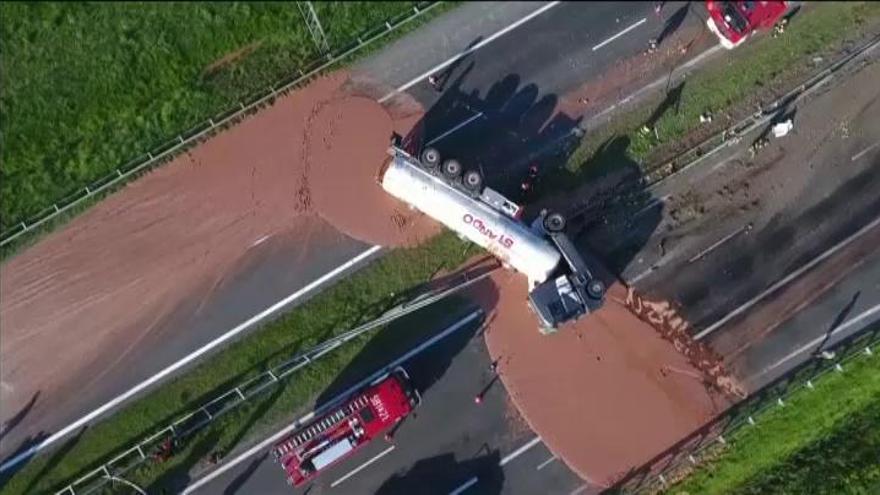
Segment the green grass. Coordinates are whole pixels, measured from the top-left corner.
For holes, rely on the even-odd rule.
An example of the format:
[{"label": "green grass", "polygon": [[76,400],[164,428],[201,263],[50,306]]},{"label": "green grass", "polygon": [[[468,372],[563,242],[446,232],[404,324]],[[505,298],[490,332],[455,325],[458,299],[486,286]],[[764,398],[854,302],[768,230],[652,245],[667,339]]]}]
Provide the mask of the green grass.
[{"label": "green grass", "polygon": [[814,390],[801,388],[788,399],[784,407],[776,407],[756,418],[757,425],[743,427],[728,438],[728,447],[713,461],[701,468],[668,492],[676,495],[749,494],[872,494],[880,491],[880,465],[877,458],[880,445],[880,358],[865,356],[845,366],[844,373],[833,373],[816,381]]},{"label": "green grass", "polygon": [[[427,280],[439,269],[452,270],[475,252],[452,234],[442,234],[420,248],[394,251],[374,264],[312,299],[304,305],[206,360],[191,372],[165,385],[88,430],[70,444],[33,460],[4,487],[3,494],[30,494],[54,489],[80,475],[185,412],[260,371],[349,328],[378,316],[407,290]],[[281,422],[293,420],[295,412],[310,408],[311,401],[363,350],[367,338],[347,345],[293,376],[285,385],[267,393],[259,400],[228,415],[200,434],[169,462],[138,470],[133,476],[138,482],[158,489],[182,471],[198,463],[213,449],[226,449]],[[439,328],[453,309],[442,307],[421,313],[416,324],[407,320],[384,331],[392,331],[395,337],[380,348],[385,360]]]},{"label": "green grass", "polygon": [[[763,93],[766,88],[778,88],[780,84],[809,69],[815,54],[834,52],[847,41],[860,38],[870,27],[875,27],[880,14],[880,2],[853,2],[841,3],[830,2],[812,4],[794,18],[784,35],[776,39],[766,36],[755,39],[737,48],[723,64],[716,64],[685,79],[678,111],[670,109],[656,123],[658,139],[651,133],[641,133],[639,129],[660,101],[653,102],[619,117],[599,132],[588,134],[567,162],[568,172],[578,175],[580,180],[588,180],[611,171],[625,163],[635,163],[642,166],[649,165],[653,153],[663,146],[673,146],[701,126],[699,116],[709,110],[718,118],[745,102],[753,102],[755,94]],[[616,137],[628,145],[624,151],[616,150],[612,153],[597,153],[601,144]],[[573,184],[569,177],[558,180],[559,184]],[[748,105],[747,112],[753,111],[755,107]]]},{"label": "green grass", "polygon": [[[3,144],[0,154],[0,216],[3,228],[37,212],[168,139],[286,77],[316,58],[317,52],[295,3],[46,3],[3,2],[0,6],[0,132]],[[414,2],[332,2],[315,4],[333,48],[341,48],[385,19],[410,12]]]}]

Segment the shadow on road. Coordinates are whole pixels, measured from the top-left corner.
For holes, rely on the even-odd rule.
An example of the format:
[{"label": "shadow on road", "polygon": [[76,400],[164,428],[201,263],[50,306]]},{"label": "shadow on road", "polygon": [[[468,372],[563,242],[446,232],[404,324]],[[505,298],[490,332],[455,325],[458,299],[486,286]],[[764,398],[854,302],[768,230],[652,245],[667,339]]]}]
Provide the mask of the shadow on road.
[{"label": "shadow on road", "polygon": [[268,457],[269,453],[265,452],[264,454],[252,460],[246,469],[232,480],[226,487],[223,492],[223,495],[235,495],[241,489],[254,473],[257,469]]},{"label": "shadow on road", "polygon": [[663,41],[678,30],[687,16],[690,9],[690,3],[688,2],[673,13],[666,21],[663,29],[658,35],[656,39],[657,45],[661,45]]},{"label": "shadow on road", "polygon": [[[590,245],[609,267],[606,283],[620,274],[644,245],[659,222],[663,206],[640,211],[653,200],[642,184],[642,173],[638,164],[629,157],[629,139],[624,137],[613,137],[605,143],[574,172],[570,170],[572,155],[583,137],[580,117],[572,117],[560,109],[558,95],[542,92],[537,85],[522,80],[518,74],[508,74],[485,88],[467,90],[468,80],[478,69],[474,61],[462,67],[409,135],[401,141],[409,151],[416,154],[427,145],[437,148],[443,157],[454,158],[462,163],[465,169],[477,169],[483,173],[485,184],[526,207],[525,220],[527,224],[544,208],[558,210],[577,220],[569,222],[572,236],[602,228],[616,227],[613,243],[602,240]],[[684,85],[680,84],[667,93],[667,97],[655,113],[655,120],[677,105]],[[522,186],[532,166],[538,169],[538,178],[525,191]],[[617,248],[625,239],[626,250],[623,254]],[[684,17],[677,13],[674,17],[680,25]],[[599,238],[611,239],[610,233]]]},{"label": "shadow on road", "polygon": [[28,415],[35,405],[41,394],[41,391],[36,391],[29,401],[14,415],[0,426],[0,444],[6,436],[19,425],[24,418]]},{"label": "shadow on road", "polygon": [[469,493],[479,493],[483,495],[493,495],[500,494],[504,483],[503,469],[499,466],[500,456],[499,451],[493,451],[484,455],[467,460],[459,461],[450,453],[419,460],[408,470],[400,474],[396,474],[385,481],[375,493],[378,495],[431,494],[449,494],[476,476],[477,480],[469,489]]},{"label": "shadow on road", "polygon": [[[459,297],[455,296],[443,301],[439,302],[393,322],[373,336],[365,346],[345,368],[337,374],[334,380],[317,398],[316,404],[320,405],[324,404],[402,355],[460,320],[476,309],[474,304]],[[478,319],[472,324],[445,338],[427,352],[431,358],[416,357],[403,364],[409,374],[416,389],[423,393],[441,378],[454,358],[475,334],[482,321]]]},{"label": "shadow on road", "polygon": [[[14,450],[0,461],[0,464],[4,464],[8,461],[24,453],[50,436],[47,432],[42,431],[34,435],[30,435],[23,439]],[[15,467],[1,474],[0,475],[0,489],[2,489],[20,470],[24,468],[33,457],[32,455]]]}]

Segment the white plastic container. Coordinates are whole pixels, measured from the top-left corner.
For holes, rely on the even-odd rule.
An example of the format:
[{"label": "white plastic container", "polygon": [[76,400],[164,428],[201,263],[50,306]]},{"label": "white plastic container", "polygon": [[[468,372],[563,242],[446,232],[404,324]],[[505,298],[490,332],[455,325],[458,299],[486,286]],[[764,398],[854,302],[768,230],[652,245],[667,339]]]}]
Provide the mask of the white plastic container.
[{"label": "white plastic container", "polygon": [[545,281],[560,263],[561,255],[548,241],[518,221],[473,198],[419,167],[414,158],[395,152],[381,179],[381,185],[389,194],[414,207],[498,257],[503,263],[528,277],[531,286]]}]

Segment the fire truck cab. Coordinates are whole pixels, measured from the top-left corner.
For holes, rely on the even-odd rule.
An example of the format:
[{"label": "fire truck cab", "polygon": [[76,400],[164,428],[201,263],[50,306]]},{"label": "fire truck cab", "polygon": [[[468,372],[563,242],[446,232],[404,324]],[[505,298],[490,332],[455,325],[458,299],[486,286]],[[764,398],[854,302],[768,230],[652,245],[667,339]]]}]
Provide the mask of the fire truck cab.
[{"label": "fire truck cab", "polygon": [[707,26],[719,39],[722,45],[727,49],[731,49],[741,44],[755,31],[761,29],[769,29],[775,25],[788,9],[787,1],[729,1],[707,0],[706,7],[708,13]]},{"label": "fire truck cab", "polygon": [[364,390],[354,394],[342,405],[333,409],[299,429],[275,445],[271,454],[285,471],[288,483],[297,487],[317,477],[322,471],[344,459],[405,418],[421,401],[420,395],[411,385],[408,374],[401,366],[376,380]]}]

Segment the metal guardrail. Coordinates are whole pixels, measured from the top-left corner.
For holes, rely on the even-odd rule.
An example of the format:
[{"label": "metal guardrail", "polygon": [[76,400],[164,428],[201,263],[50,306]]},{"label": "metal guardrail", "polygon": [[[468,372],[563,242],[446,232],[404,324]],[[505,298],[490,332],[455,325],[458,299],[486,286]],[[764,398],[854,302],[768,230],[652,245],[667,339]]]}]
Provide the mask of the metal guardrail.
[{"label": "metal guardrail", "polygon": [[355,41],[339,49],[329,52],[310,62],[291,80],[287,78],[248,99],[239,102],[237,106],[210,118],[117,168],[112,172],[64,197],[33,215],[16,221],[0,234],[0,248],[30,232],[76,206],[107,191],[135,175],[151,168],[174,156],[199,140],[208,136],[230,123],[294,88],[356,52],[436,7],[440,2],[420,2],[410,10],[388,20],[357,37]]},{"label": "metal guardrail", "polygon": [[830,63],[824,69],[813,75],[796,87],[772,102],[759,108],[754,114],[714,134],[695,146],[678,155],[673,160],[646,172],[643,183],[647,186],[652,185],[707,159],[724,149],[738,144],[742,137],[769,123],[787,108],[823,85],[836,73],[858,57],[871,51],[880,45],[880,34],[838,60]]},{"label": "metal guardrail", "polygon": [[370,331],[446,298],[488,277],[493,269],[471,278],[467,272],[463,273],[463,281],[452,284],[447,288],[436,293],[428,292],[388,310],[380,317],[343,333],[292,357],[245,381],[190,411],[69,484],[55,493],[59,495],[84,495],[94,493],[115,477],[121,476],[150,459],[152,454],[168,439],[182,440],[198,432],[216,419],[279,384],[286,378],[336,349]]},{"label": "metal guardrail", "polygon": [[789,407],[788,398],[797,391],[814,389],[816,382],[831,373],[844,373],[847,366],[858,360],[876,358],[876,348],[880,342],[880,323],[873,326],[848,338],[827,350],[834,352],[834,359],[816,357],[794,369],[786,376],[732,407],[721,417],[704,429],[679,444],[674,452],[668,453],[632,474],[616,488],[620,493],[643,494],[653,494],[670,488],[694,469],[703,461],[709,459],[728,443],[728,438],[739,430],[761,424],[761,414],[774,408]]},{"label": "metal guardrail", "polygon": [[808,78],[796,87],[744,119],[715,133],[697,145],[692,147],[659,166],[652,167],[634,180],[624,181],[608,191],[596,194],[583,204],[574,204],[566,215],[571,219],[583,223],[595,218],[600,213],[607,210],[617,204],[625,204],[635,201],[649,201],[654,199],[644,195],[646,189],[653,187],[685,170],[695,166],[725,149],[739,144],[742,138],[757,129],[769,123],[788,107],[822,87],[826,83],[839,71],[847,67],[850,62],[880,46],[880,34]]}]

